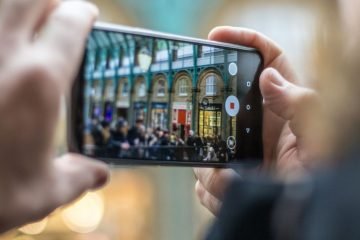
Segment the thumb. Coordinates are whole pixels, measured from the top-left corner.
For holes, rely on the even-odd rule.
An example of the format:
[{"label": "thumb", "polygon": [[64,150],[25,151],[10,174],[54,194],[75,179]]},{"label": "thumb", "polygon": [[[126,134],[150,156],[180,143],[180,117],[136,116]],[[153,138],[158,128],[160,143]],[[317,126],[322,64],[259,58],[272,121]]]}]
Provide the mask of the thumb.
[{"label": "thumb", "polygon": [[276,70],[272,68],[269,68],[264,70],[260,77],[260,88],[264,101],[264,107],[286,121],[289,121],[290,128],[294,135],[298,137],[304,137],[305,131],[304,133],[305,128],[312,124],[308,117],[310,113],[316,111],[319,107],[318,97],[315,91],[310,89],[298,86],[288,81]]},{"label": "thumb", "polygon": [[315,104],[317,101],[317,94],[313,90],[306,88],[298,86],[288,81],[276,70],[272,68],[267,68],[269,69],[264,70],[260,78],[260,88],[264,101],[265,106],[278,116],[286,120],[294,120],[294,118],[300,110],[304,107]]},{"label": "thumb", "polygon": [[96,189],[104,185],[108,180],[109,176],[109,172],[108,167],[104,164],[100,162],[94,160],[88,159],[82,156],[73,154],[68,154],[55,160],[54,164],[55,170],[55,181],[53,191],[53,197],[52,201],[55,208],[68,203],[76,199],[82,194],[87,191]]}]

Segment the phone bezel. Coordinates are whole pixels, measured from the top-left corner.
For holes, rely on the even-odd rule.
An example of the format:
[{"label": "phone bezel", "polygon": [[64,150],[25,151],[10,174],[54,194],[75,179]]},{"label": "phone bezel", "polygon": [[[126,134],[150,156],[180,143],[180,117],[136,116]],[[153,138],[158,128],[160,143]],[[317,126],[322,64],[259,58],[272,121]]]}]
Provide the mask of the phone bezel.
[{"label": "phone bezel", "polygon": [[[214,41],[171,34],[133,27],[101,22],[98,22],[94,25],[93,30],[102,30],[122,33],[133,34],[141,36],[157,38],[168,40],[182,41],[194,44],[198,44],[224,48],[234,49],[238,51],[244,51],[251,52],[258,55],[260,63],[254,79],[258,81],[263,67],[263,56],[257,49],[234,44],[218,42]],[[83,75],[84,67],[84,62],[82,62],[79,73],[78,73],[73,85],[70,96],[67,99],[67,119],[68,117],[67,132],[68,148],[69,152],[77,153],[81,153],[81,149],[83,137],[82,127],[83,121],[83,95],[77,93],[80,93],[84,86],[84,79]],[[142,165],[155,166],[153,165],[162,166],[195,167],[234,168],[242,167],[246,168],[261,164],[262,159],[256,160],[252,159],[250,160],[244,159],[240,162],[201,162],[179,161],[140,160],[130,159],[104,158],[95,158],[108,164],[116,166],[121,166],[132,165],[137,166]]]}]

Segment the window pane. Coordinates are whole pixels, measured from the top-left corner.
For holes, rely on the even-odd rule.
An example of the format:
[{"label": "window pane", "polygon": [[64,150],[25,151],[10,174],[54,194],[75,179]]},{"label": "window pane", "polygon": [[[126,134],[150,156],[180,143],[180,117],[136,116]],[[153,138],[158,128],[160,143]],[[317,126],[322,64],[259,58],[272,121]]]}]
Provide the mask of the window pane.
[{"label": "window pane", "polygon": [[210,95],[211,96],[216,95],[217,90],[216,85],[216,80],[215,75],[211,74],[213,75],[208,76],[206,79],[206,95]]}]

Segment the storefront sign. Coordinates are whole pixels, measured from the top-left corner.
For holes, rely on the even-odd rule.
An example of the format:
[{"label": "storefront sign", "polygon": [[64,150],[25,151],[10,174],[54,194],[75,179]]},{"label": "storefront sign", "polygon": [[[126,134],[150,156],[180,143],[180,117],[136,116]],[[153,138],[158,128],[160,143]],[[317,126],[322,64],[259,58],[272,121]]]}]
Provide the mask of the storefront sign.
[{"label": "storefront sign", "polygon": [[173,104],[173,108],[175,109],[190,110],[192,109],[192,104],[188,102],[174,102]]},{"label": "storefront sign", "polygon": [[134,105],[134,109],[144,109],[146,106],[145,102],[135,102]]},{"label": "storefront sign", "polygon": [[222,109],[222,104],[213,104],[209,103],[209,104],[204,106],[203,104],[199,104],[199,108],[202,110],[213,111],[221,111]]},{"label": "storefront sign", "polygon": [[118,109],[119,108],[129,108],[130,106],[130,105],[129,101],[118,101],[116,105]]},{"label": "storefront sign", "polygon": [[156,102],[151,104],[153,110],[154,109],[167,109],[168,104],[166,103],[162,103]]}]

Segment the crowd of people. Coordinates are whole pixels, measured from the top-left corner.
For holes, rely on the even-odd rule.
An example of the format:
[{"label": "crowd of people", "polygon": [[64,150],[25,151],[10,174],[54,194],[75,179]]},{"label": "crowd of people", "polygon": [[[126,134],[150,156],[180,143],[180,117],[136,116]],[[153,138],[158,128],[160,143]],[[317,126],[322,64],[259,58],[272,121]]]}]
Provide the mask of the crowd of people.
[{"label": "crowd of people", "polygon": [[165,130],[158,127],[154,128],[150,127],[146,128],[143,119],[137,119],[134,125],[130,127],[128,123],[124,118],[121,117],[112,122],[102,121],[97,119],[93,119],[87,129],[86,134],[90,135],[92,140],[91,153],[89,154],[99,157],[110,157],[117,158],[162,160],[184,161],[219,161],[224,162],[229,160],[230,152],[227,147],[225,141],[221,139],[221,136],[209,137],[201,137],[192,130],[189,130],[187,134],[182,134],[184,138],[179,137],[176,125],[172,131]]}]

